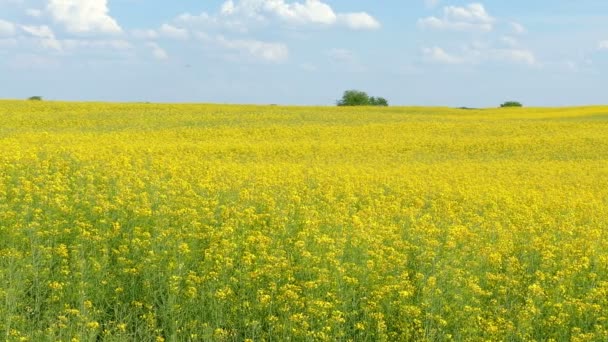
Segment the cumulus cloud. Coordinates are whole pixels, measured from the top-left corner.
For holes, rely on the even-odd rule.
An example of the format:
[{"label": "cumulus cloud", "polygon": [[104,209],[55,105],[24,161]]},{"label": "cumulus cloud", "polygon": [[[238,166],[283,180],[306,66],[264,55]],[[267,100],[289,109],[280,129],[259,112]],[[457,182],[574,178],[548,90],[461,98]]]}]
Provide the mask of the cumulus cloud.
[{"label": "cumulus cloud", "polygon": [[189,38],[189,34],[188,30],[181,28],[179,28],[169,24],[163,24],[158,31],[160,35],[161,35],[168,38],[180,40],[186,40]]},{"label": "cumulus cloud", "polygon": [[366,12],[336,13],[330,5],[320,0],[310,0],[290,2],[283,0],[242,0],[238,1],[228,0],[222,4],[218,14],[214,15],[204,12],[199,15],[194,15],[187,13],[183,14],[178,18],[183,22],[196,22],[238,29],[243,32],[248,22],[265,22],[275,19],[291,25],[306,25],[329,26],[338,25],[357,30],[376,29],[382,26],[375,18]]},{"label": "cumulus cloud", "polygon": [[120,39],[98,40],[69,39],[65,39],[67,40],[62,40],[62,43],[65,48],[73,50],[99,49],[110,50],[114,50],[119,51],[132,49],[133,47],[131,43],[125,40]]},{"label": "cumulus cloud", "polygon": [[378,29],[381,25],[375,18],[368,14],[364,12],[358,13],[351,13],[338,15],[338,22],[342,23],[349,28],[356,30]]},{"label": "cumulus cloud", "polygon": [[21,28],[28,35],[37,39],[41,47],[57,50],[62,50],[61,44],[56,38],[54,33],[49,27],[45,25],[39,26],[34,26],[22,25]]},{"label": "cumulus cloud", "polygon": [[54,38],[55,36],[53,32],[49,27],[45,25],[41,26],[32,26],[22,25],[21,29],[31,35],[40,38]]},{"label": "cumulus cloud", "polygon": [[145,45],[151,49],[153,57],[157,59],[158,60],[165,60],[169,59],[169,56],[167,52],[156,43],[154,42],[150,42]]},{"label": "cumulus cloud", "polygon": [[233,1],[231,0],[227,0],[229,1],[224,2],[222,6],[221,7],[220,13],[223,15],[229,15],[233,14],[235,10],[235,6]]},{"label": "cumulus cloud", "polygon": [[0,19],[0,37],[5,37],[14,35],[16,32],[16,28],[14,24],[10,22],[3,20]]},{"label": "cumulus cloud", "polygon": [[123,31],[114,18],[109,15],[107,0],[49,0],[47,10],[55,21],[64,25],[67,31],[74,33],[119,33]]},{"label": "cumulus cloud", "polygon": [[30,8],[31,9],[27,9],[26,12],[27,15],[34,18],[38,18],[42,16],[43,14],[43,12],[42,11],[38,9]]},{"label": "cumulus cloud", "polygon": [[518,45],[518,40],[515,38],[511,36],[504,36],[500,38],[500,41],[505,45],[512,47],[514,47]]},{"label": "cumulus cloud", "polygon": [[137,39],[154,39],[158,38],[159,35],[157,31],[152,29],[135,29],[130,32],[131,36]]},{"label": "cumulus cloud", "polygon": [[215,40],[215,42],[225,49],[238,51],[238,52],[247,54],[255,58],[270,62],[282,62],[288,59],[289,53],[287,46],[281,43],[267,42],[255,40],[231,40],[219,35]]},{"label": "cumulus cloud", "polygon": [[434,63],[445,64],[468,64],[470,65],[488,62],[494,62],[534,66],[538,64],[537,60],[533,52],[529,50],[516,48],[493,48],[480,45],[462,47],[459,52],[451,53],[439,47],[423,48],[422,53],[426,60]]},{"label": "cumulus cloud", "polygon": [[327,24],[332,24],[336,22],[337,16],[330,6],[318,0],[307,0],[303,3],[296,2],[294,3],[287,3],[281,0],[267,1],[260,1],[261,7],[258,9],[264,12],[271,13],[275,15],[281,19],[289,22],[298,23]]},{"label": "cumulus cloud", "polygon": [[159,38],[167,38],[177,40],[188,40],[191,34],[188,29],[182,28],[169,24],[165,23],[157,29],[134,29],[129,32],[129,34],[132,38],[144,40],[155,40]]},{"label": "cumulus cloud", "polygon": [[598,49],[601,50],[608,50],[608,40],[603,40],[605,41],[600,41],[598,44]]},{"label": "cumulus cloud", "polygon": [[437,0],[424,0],[425,5],[430,8],[436,7],[439,3],[441,1]]},{"label": "cumulus cloud", "polygon": [[222,10],[222,14],[218,15],[213,15],[203,12],[197,16],[189,13],[185,13],[178,16],[176,20],[179,24],[191,27],[203,28],[208,30],[211,29],[216,29],[234,31],[243,33],[247,32],[249,28],[245,19],[240,18],[236,15],[232,15],[232,10],[227,10],[224,14],[224,10]]},{"label": "cumulus cloud", "polygon": [[490,16],[482,4],[478,3],[473,3],[463,7],[453,6],[447,6],[443,8],[443,15],[441,18],[434,16],[420,19],[418,22],[419,27],[427,29],[464,31],[475,31],[488,32],[493,30],[494,18]]},{"label": "cumulus cloud", "polygon": [[167,38],[177,40],[188,40],[191,34],[188,29],[183,28],[179,27],[166,23],[161,25],[158,29],[135,29],[130,31],[130,36],[137,39],[144,39],[151,40],[159,38]]},{"label": "cumulus cloud", "polygon": [[[430,62],[444,64],[458,64],[475,65],[484,63],[513,64],[529,66],[541,66],[532,50],[525,49],[520,42],[521,35],[527,32],[526,28],[518,22],[498,19],[490,15],[481,3],[471,3],[465,6],[444,6],[442,16],[434,16],[423,18],[418,21],[418,26],[423,29],[428,29],[450,31],[462,31],[478,33],[485,33],[480,40],[456,45],[452,40],[452,48],[446,50],[440,46],[425,47],[421,50],[424,59]],[[506,25],[496,25],[502,22]]]},{"label": "cumulus cloud", "polygon": [[518,34],[523,34],[527,32],[526,28],[521,24],[516,22],[511,22],[510,25],[513,32],[513,33]]},{"label": "cumulus cloud", "polygon": [[422,52],[426,59],[430,61],[435,62],[442,64],[459,64],[464,62],[464,60],[448,53],[440,47],[433,47],[429,48],[423,48]]},{"label": "cumulus cloud", "polygon": [[504,61],[517,64],[522,64],[532,66],[537,64],[536,58],[533,52],[523,49],[498,49],[490,52],[491,54],[490,58],[492,58],[500,61]]}]

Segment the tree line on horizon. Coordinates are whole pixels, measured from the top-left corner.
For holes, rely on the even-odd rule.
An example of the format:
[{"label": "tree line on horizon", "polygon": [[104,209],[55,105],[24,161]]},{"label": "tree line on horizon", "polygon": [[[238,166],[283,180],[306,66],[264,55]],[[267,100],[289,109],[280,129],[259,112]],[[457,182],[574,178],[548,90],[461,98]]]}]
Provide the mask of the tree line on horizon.
[{"label": "tree line on horizon", "polygon": [[[369,96],[366,92],[357,90],[348,90],[343,93],[342,98],[336,101],[337,106],[388,106],[389,104],[387,100],[383,97],[379,97]],[[517,101],[508,101],[501,104],[500,106],[501,108],[524,107],[521,103]],[[459,107],[462,109],[473,109],[466,107]]]},{"label": "tree line on horizon", "polygon": [[385,98],[379,97],[369,96],[366,92],[355,90],[346,90],[341,99],[337,101],[337,106],[388,106],[388,102]]},{"label": "tree line on horizon", "polygon": [[[337,106],[388,106],[389,104],[387,100],[383,97],[379,97],[369,96],[366,92],[355,90],[346,90],[341,98],[336,102]],[[501,108],[518,107],[523,107],[522,103],[515,101],[507,101],[500,105]],[[42,101],[44,97],[40,96],[32,96],[27,99],[33,101]],[[475,108],[461,107],[459,109],[473,109]]]}]

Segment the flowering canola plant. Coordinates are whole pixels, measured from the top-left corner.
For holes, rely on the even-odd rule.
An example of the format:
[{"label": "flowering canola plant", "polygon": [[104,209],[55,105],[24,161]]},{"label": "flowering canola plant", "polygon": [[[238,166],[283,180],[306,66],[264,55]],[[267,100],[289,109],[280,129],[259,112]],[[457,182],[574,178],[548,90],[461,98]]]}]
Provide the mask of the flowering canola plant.
[{"label": "flowering canola plant", "polygon": [[335,108],[254,106],[121,104],[2,101],[0,105],[0,338],[10,341],[379,341],[608,341],[608,107],[461,110],[445,108]]}]

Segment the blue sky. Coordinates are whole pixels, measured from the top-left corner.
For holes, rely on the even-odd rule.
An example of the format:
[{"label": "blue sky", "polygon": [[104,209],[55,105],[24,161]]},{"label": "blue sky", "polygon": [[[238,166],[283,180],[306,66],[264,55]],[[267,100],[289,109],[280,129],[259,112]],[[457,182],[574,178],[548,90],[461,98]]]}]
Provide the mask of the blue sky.
[{"label": "blue sky", "polygon": [[357,89],[386,98],[394,105],[495,106],[506,100],[517,100],[532,106],[558,106],[608,103],[608,0],[465,1],[445,0],[214,0],[210,1],[122,0],[0,0],[0,98],[24,98],[39,94],[47,99],[76,100],[176,102],[251,103],[332,105],[346,89]]}]

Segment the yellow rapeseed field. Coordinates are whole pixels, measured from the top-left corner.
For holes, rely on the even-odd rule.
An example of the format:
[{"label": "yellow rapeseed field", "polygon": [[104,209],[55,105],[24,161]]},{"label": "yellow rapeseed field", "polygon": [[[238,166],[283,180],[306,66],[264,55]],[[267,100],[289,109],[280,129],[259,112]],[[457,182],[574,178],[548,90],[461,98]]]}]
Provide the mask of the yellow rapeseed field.
[{"label": "yellow rapeseed field", "polygon": [[444,108],[347,108],[195,105],[119,104],[2,101],[0,105],[0,338],[9,341],[583,341],[608,341],[608,107],[464,110]]}]

